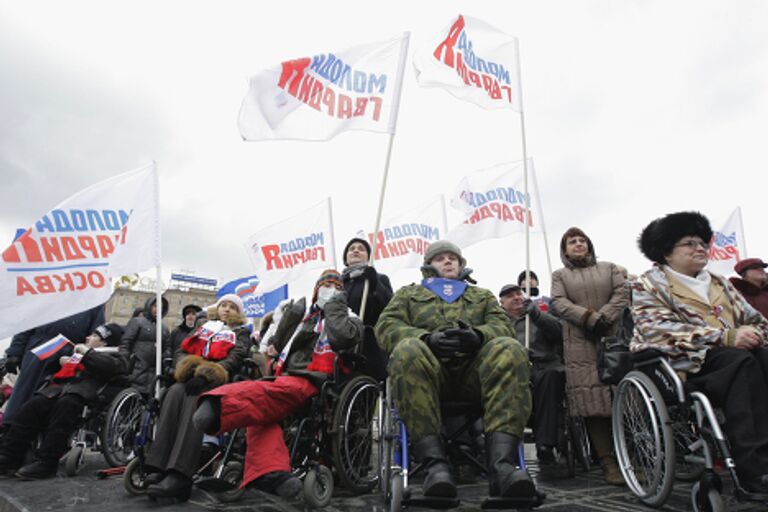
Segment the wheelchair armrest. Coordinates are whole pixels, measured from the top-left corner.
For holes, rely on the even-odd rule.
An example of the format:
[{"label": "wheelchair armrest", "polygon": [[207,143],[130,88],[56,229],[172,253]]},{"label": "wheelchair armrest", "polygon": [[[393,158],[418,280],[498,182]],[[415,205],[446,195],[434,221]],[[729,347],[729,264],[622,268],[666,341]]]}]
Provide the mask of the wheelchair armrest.
[{"label": "wheelchair armrest", "polygon": [[632,353],[632,362],[635,367],[643,365],[652,363],[659,359],[667,359],[662,351],[655,349],[645,349],[640,351]]}]

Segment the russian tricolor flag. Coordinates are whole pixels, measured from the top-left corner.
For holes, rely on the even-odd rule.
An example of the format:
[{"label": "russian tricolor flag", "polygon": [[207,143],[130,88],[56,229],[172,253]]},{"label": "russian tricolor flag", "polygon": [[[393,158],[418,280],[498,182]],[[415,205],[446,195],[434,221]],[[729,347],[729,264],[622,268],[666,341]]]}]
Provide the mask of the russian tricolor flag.
[{"label": "russian tricolor flag", "polygon": [[59,335],[44,343],[32,349],[31,351],[39,360],[44,360],[52,356],[67,344],[71,344],[73,343],[60,333]]}]

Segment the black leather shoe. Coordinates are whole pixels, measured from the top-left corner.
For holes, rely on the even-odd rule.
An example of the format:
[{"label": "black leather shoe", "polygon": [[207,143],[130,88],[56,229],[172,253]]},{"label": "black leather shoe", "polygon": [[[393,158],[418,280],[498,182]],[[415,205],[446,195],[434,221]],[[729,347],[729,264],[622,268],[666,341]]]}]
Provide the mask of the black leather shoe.
[{"label": "black leather shoe", "polygon": [[147,486],[147,493],[150,497],[157,498],[171,498],[180,501],[187,501],[191,494],[192,484],[192,480],[179,472],[171,470],[167,474],[158,484]]},{"label": "black leather shoe", "polygon": [[749,492],[759,494],[768,495],[768,474],[747,480],[741,482],[744,489]]},{"label": "black leather shoe", "polygon": [[451,498],[455,498],[457,495],[456,485],[441,441],[439,437],[434,435],[429,435],[416,442],[414,446],[414,451],[417,458],[425,465],[426,473],[422,487],[424,497]]},{"label": "black leather shoe", "polygon": [[58,466],[58,461],[48,461],[36,460],[22,467],[16,471],[15,476],[23,480],[35,480],[56,477]]},{"label": "black leather shoe", "polygon": [[519,468],[518,463],[519,455],[518,451],[520,442],[519,438],[513,435],[501,432],[486,433],[486,450],[489,481],[489,493],[490,497],[514,498],[524,498],[533,497],[536,491],[534,483],[527,471]]}]

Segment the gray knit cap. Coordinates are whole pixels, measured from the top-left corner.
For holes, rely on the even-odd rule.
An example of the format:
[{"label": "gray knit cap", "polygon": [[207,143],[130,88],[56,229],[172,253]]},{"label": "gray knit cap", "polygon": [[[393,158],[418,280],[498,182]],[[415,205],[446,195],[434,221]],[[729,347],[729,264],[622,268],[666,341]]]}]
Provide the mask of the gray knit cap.
[{"label": "gray knit cap", "polygon": [[466,259],[462,256],[460,248],[455,244],[446,240],[439,240],[429,245],[424,258],[424,264],[429,265],[434,257],[442,253],[449,252],[458,256],[462,268],[466,266]]}]

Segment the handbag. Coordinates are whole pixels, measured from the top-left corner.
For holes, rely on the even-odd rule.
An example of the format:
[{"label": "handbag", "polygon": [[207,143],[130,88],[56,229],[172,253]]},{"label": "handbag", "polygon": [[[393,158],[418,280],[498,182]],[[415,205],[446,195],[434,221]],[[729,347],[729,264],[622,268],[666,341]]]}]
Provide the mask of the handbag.
[{"label": "handbag", "polygon": [[623,311],[619,332],[614,336],[604,336],[598,345],[597,370],[599,380],[605,384],[616,385],[633,367],[632,355],[629,349],[629,345],[633,334],[634,324],[630,308],[626,307]]}]

